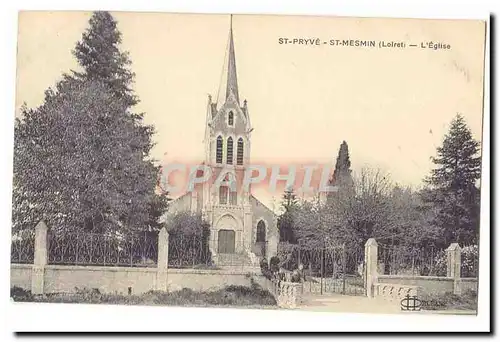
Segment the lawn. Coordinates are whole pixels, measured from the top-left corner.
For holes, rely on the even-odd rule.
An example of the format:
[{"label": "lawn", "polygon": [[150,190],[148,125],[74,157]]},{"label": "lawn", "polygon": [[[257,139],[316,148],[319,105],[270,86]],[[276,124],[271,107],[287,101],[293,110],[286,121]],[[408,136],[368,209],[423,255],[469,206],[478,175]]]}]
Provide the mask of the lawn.
[{"label": "lawn", "polygon": [[254,283],[250,286],[236,286],[232,285],[216,291],[195,291],[185,288],[179,291],[168,292],[158,291],[150,291],[141,295],[130,295],[108,294],[101,293],[96,289],[75,289],[75,293],[58,293],[35,296],[30,292],[17,287],[11,288],[11,298],[17,302],[73,303],[104,304],[147,305],[184,306],[212,307],[214,306],[237,307],[276,307],[276,302],[273,296],[267,291],[261,288]]}]

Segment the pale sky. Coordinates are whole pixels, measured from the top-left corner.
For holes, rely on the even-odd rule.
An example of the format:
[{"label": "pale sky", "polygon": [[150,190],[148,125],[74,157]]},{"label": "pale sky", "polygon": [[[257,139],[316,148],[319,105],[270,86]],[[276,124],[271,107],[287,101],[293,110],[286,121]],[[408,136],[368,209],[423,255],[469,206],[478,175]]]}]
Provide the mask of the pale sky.
[{"label": "pale sky", "polygon": [[[482,120],[484,45],[484,22],[457,20],[417,20],[233,15],[233,26],[240,99],[247,99],[253,129],[251,161],[273,164],[278,163],[334,162],[343,139],[348,142],[353,171],[367,165],[389,172],[395,182],[418,187],[432,167],[430,159],[440,144],[450,122],[457,112],[463,113],[476,140],[480,140]],[[154,157],[159,160],[179,160],[191,162],[203,161],[203,140],[208,93],[216,98],[223,66],[229,27],[229,15],[201,15],[113,12],[123,36],[122,50],[129,51],[136,78],[134,88],[141,101],[136,110],[146,113],[145,121],[156,126]],[[71,51],[87,26],[90,12],[22,12],[19,21],[16,114],[24,101],[30,107],[40,106],[46,89],[54,85],[62,73],[78,67]],[[345,39],[400,41],[417,44],[430,41],[451,44],[451,50],[370,48],[322,45],[312,46],[277,44],[280,37],[294,38]],[[265,202],[270,203],[270,195],[256,194]]]}]

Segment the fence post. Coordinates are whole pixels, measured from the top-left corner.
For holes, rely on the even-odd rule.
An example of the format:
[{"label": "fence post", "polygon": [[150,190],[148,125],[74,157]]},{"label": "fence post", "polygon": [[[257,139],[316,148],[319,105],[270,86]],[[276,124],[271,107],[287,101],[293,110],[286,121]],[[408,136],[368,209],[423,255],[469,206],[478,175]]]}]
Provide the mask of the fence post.
[{"label": "fence post", "polygon": [[378,244],[374,238],[369,238],[365,244],[365,258],[366,278],[365,283],[366,295],[370,298],[374,298],[374,285],[377,281],[378,273],[377,275],[378,253]]},{"label": "fence post", "polygon": [[160,231],[158,237],[158,248],[157,273],[156,290],[167,291],[168,283],[168,262],[169,236],[167,231],[164,226]]},{"label": "fence post", "polygon": [[447,259],[447,277],[453,278],[453,293],[459,295],[461,292],[460,282],[461,278],[461,249],[458,243],[453,243],[446,249]]},{"label": "fence post", "polygon": [[32,268],[32,272],[31,289],[32,294],[44,294],[44,277],[45,267],[47,264],[47,234],[48,228],[44,222],[40,221],[35,228],[35,234],[34,257],[34,263]]}]

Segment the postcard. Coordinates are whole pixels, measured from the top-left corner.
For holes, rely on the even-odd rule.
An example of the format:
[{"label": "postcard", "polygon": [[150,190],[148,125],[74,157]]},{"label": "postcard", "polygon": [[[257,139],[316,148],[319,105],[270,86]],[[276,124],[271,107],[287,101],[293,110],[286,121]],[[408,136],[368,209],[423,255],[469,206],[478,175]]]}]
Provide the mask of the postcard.
[{"label": "postcard", "polygon": [[480,229],[482,140],[486,22],[479,20],[456,20],[229,14],[182,14],[135,12],[21,11],[19,15],[12,199],[10,295],[15,302],[108,304],[232,308],[384,314],[477,314],[479,255]]}]

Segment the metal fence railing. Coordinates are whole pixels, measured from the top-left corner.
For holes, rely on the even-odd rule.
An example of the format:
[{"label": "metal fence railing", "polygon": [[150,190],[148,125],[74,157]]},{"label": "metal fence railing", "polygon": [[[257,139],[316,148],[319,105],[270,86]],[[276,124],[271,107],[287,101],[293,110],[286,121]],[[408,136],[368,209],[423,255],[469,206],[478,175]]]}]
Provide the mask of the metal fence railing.
[{"label": "metal fence railing", "polygon": [[11,263],[28,264],[32,264],[34,261],[35,239],[35,231],[24,231],[15,233],[12,237],[11,244]]},{"label": "metal fence railing", "polygon": [[389,245],[379,243],[378,248],[378,270],[379,274],[392,275],[402,275],[425,276],[433,275],[436,276],[446,276],[446,257],[445,250],[441,248],[435,248],[434,246],[420,247],[404,245]]},{"label": "metal fence railing", "polygon": [[124,234],[81,233],[48,234],[48,264],[77,265],[127,266],[138,267],[156,267],[158,250],[158,235],[154,232],[147,232]]}]

